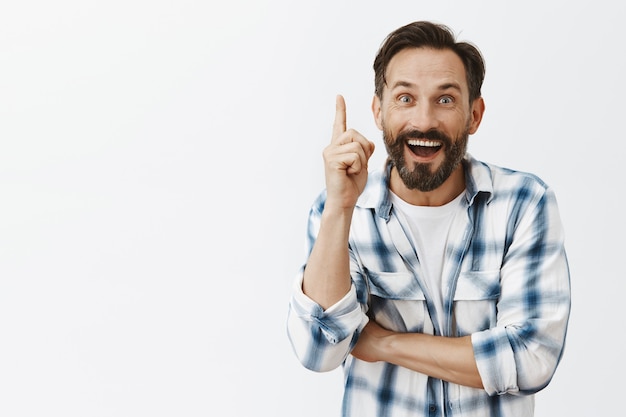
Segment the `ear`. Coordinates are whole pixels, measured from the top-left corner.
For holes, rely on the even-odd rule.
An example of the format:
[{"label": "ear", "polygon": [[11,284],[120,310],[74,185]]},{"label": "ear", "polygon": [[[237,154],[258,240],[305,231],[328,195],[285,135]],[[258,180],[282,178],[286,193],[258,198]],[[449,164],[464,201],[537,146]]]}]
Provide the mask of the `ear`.
[{"label": "ear", "polygon": [[471,117],[469,134],[473,134],[477,131],[482,119],[483,115],[485,111],[485,104],[483,99],[484,98],[480,97],[476,99],[472,102]]},{"label": "ear", "polygon": [[372,110],[376,125],[382,131],[383,127],[382,126],[382,122],[381,103],[379,97],[375,94],[372,101]]}]

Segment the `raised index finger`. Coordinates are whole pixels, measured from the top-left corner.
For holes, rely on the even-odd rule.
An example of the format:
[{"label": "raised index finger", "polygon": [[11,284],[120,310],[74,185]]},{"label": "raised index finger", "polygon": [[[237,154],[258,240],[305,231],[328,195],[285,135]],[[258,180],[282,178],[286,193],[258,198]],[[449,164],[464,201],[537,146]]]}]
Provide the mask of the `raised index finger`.
[{"label": "raised index finger", "polygon": [[336,111],[335,118],[333,126],[333,132],[332,139],[334,140],[338,138],[342,134],[346,131],[346,108],[345,101],[342,95],[337,95],[336,100]]}]

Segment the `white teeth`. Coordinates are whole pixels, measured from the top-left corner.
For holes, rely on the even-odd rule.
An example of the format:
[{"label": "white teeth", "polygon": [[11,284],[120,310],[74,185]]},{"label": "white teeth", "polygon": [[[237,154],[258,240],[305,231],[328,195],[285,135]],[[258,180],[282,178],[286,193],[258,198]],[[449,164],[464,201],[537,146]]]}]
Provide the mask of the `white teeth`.
[{"label": "white teeth", "polygon": [[409,139],[407,143],[412,146],[433,147],[437,147],[441,144],[437,141],[422,140],[414,139]]}]

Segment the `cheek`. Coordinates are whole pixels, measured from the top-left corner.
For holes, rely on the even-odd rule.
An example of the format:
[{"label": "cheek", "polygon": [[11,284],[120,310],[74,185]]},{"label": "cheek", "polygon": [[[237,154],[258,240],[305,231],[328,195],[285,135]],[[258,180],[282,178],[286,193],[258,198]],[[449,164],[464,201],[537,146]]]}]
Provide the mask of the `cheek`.
[{"label": "cheek", "polygon": [[472,115],[462,110],[458,110],[449,113],[445,119],[442,119],[443,122],[442,125],[443,130],[445,130],[449,133],[455,132],[457,133],[466,131],[471,124],[472,119]]},{"label": "cheek", "polygon": [[408,122],[409,118],[401,111],[391,111],[384,114],[381,118],[382,126],[386,127],[387,131],[396,134],[404,130],[408,127]]}]

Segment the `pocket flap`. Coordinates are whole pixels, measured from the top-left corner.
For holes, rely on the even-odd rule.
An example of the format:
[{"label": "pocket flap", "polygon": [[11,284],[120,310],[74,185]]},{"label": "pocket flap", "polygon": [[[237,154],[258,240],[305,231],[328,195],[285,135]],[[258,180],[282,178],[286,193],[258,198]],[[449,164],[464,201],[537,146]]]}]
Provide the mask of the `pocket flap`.
[{"label": "pocket flap", "polygon": [[490,270],[488,271],[466,271],[461,273],[457,283],[454,300],[484,300],[497,299],[500,294],[500,270]]},{"label": "pocket flap", "polygon": [[411,273],[405,272],[380,272],[368,271],[370,286],[370,290],[371,294],[387,299],[410,300],[425,300],[424,295],[416,279]]}]

